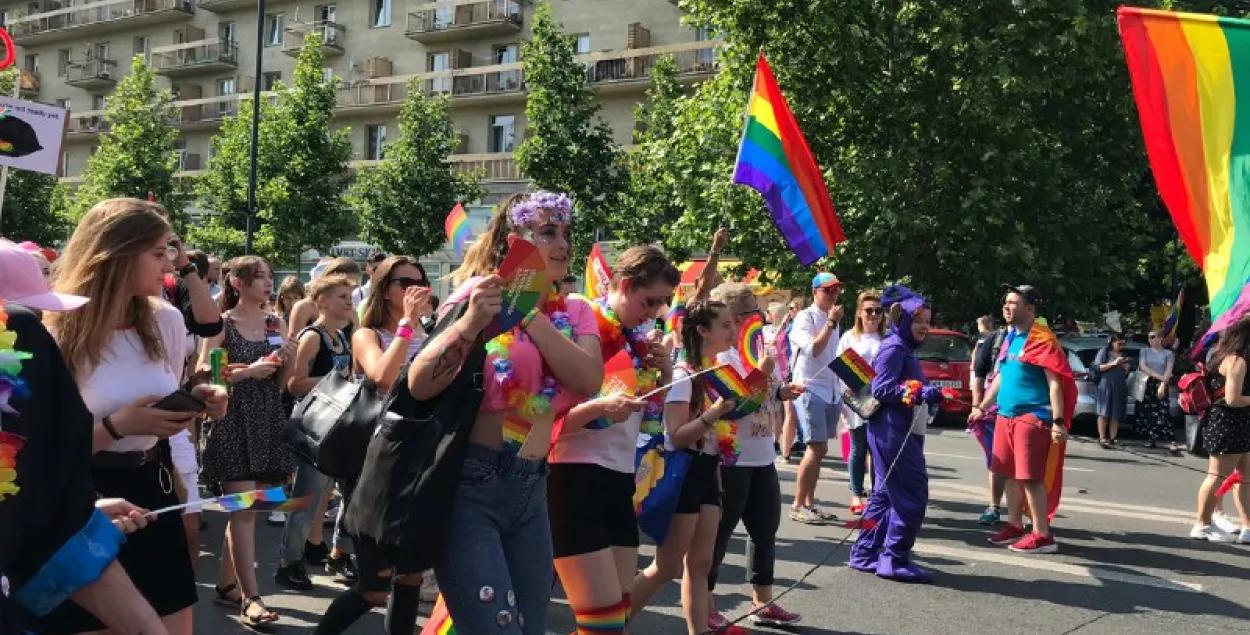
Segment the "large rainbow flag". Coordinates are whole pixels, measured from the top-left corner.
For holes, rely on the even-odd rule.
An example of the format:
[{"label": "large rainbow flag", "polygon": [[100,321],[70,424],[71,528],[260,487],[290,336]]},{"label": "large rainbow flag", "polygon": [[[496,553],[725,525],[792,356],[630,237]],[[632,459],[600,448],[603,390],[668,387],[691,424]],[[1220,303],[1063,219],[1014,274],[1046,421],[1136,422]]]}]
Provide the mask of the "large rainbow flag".
[{"label": "large rainbow flag", "polygon": [[1158,189],[1189,252],[1202,269],[1209,293],[1212,321],[1217,321],[1233,307],[1243,293],[1250,293],[1250,177],[1250,20],[1122,7],[1118,10],[1118,21],[1147,150]]},{"label": "large rainbow flag", "polygon": [[804,266],[810,266],[820,258],[832,255],[835,244],[846,240],[833,206],[820,169],[787,103],[762,52],[758,58],[753,90],[748,101],[746,120],[737,157],[733,182],[751,187],[763,195],[773,221],[791,250]]}]

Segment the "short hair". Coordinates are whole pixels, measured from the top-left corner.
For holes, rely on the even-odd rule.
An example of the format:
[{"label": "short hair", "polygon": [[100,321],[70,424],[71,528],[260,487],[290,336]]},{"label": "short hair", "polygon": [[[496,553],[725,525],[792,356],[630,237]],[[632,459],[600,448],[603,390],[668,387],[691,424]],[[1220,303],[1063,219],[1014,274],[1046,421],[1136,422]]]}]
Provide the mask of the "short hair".
[{"label": "short hair", "polygon": [[370,254],[366,261],[370,265],[376,266],[385,260],[388,256],[383,252],[375,252]]},{"label": "short hair", "polygon": [[360,266],[354,259],[347,257],[340,257],[334,259],[330,262],[322,273],[322,276],[341,275],[355,276],[359,277],[362,273]]},{"label": "short hair", "polygon": [[195,264],[201,275],[206,275],[210,266],[209,263],[210,257],[204,252],[197,250],[188,250],[186,254],[189,260]]},{"label": "short hair", "polygon": [[720,302],[732,307],[736,303],[743,297],[754,297],[754,293],[751,287],[745,283],[737,282],[724,282],[712,289],[710,293],[710,298],[714,301]]}]

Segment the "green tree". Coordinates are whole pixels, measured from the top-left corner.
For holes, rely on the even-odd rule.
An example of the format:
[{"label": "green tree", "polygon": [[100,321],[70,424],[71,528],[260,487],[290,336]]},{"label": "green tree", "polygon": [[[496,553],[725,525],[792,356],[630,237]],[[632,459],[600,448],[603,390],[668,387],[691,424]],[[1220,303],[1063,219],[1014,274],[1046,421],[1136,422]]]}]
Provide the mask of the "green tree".
[{"label": "green tree", "polygon": [[566,192],[573,198],[577,210],[574,258],[586,257],[599,229],[607,226],[611,213],[618,211],[618,204],[627,182],[619,148],[613,141],[611,129],[600,115],[601,108],[594,92],[588,85],[585,66],[575,60],[575,39],[563,33],[553,17],[549,3],[538,4],[531,26],[532,39],[522,45],[523,70],[528,93],[526,112],[528,131],[517,153],[520,170],[539,187]]},{"label": "green tree", "polygon": [[69,198],[68,217],[76,222],[93,205],[103,199],[115,197],[148,198],[149,193],[169,212],[176,227],[181,231],[186,221],[184,208],[189,198],[174,175],[178,171],[176,151],[179,132],[169,124],[177,113],[171,90],[157,86],[155,73],[140,55],[132,60],[130,73],[119,82],[106,101],[104,117],[108,129],[101,134],[99,144],[88,160],[81,187]]},{"label": "green tree", "polygon": [[[630,183],[622,208],[630,211],[625,214],[613,214],[611,220],[615,237],[625,244],[649,244],[663,241],[670,226],[680,218],[683,212],[671,180],[654,171],[668,167],[663,156],[670,138],[674,133],[679,99],[682,95],[682,88],[677,79],[677,68],[673,57],[665,55],[659,59],[650,73],[651,85],[648,91],[648,102],[635,105],[634,118],[637,123],[634,139],[636,146],[627,156]],[[684,250],[672,249],[669,256],[683,260],[687,255]]]},{"label": "green tree", "polygon": [[[31,171],[10,168],[0,221],[0,236],[20,241],[29,240],[42,245],[56,244],[66,238],[70,225],[64,217],[57,214],[53,206],[54,191],[65,187],[59,185],[55,176]],[[0,95],[11,95],[18,71],[15,66],[0,73]]]},{"label": "green tree", "polygon": [[[348,182],[348,163],[353,155],[347,128],[332,130],[330,125],[337,99],[337,79],[324,81],[320,34],[307,34],[295,67],[293,85],[277,85],[273,106],[262,96],[258,151],[257,208],[254,231],[254,251],[270,260],[276,266],[296,266],[301,253],[308,249],[327,250],[354,230],[354,221],[343,198]],[[242,101],[238,116],[227,120],[214,142],[214,154],[197,189],[202,203],[214,212],[204,225],[191,233],[194,244],[227,257],[243,251],[248,205],[248,187],[253,100]]]},{"label": "green tree", "polygon": [[413,79],[408,86],[407,97],[398,117],[398,139],[386,145],[382,162],[376,167],[362,169],[349,191],[348,202],[357,214],[362,238],[388,252],[421,257],[437,251],[445,242],[443,225],[447,214],[456,203],[479,199],[485,194],[477,174],[459,175],[446,160],[459,142],[457,130],[450,117],[448,97],[444,96],[430,97],[421,89],[421,80]]}]

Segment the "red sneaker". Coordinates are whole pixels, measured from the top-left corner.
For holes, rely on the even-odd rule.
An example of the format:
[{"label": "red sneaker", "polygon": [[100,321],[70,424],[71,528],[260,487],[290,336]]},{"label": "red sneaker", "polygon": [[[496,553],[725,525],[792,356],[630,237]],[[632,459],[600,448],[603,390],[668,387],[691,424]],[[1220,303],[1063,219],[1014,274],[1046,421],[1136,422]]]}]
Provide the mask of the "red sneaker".
[{"label": "red sneaker", "polygon": [[1000,545],[1012,545],[1027,535],[1023,528],[1015,525],[1007,524],[1007,525],[990,535],[988,539],[991,544]]},{"label": "red sneaker", "polygon": [[749,631],[741,627],[735,625],[731,625],[725,617],[719,613],[713,613],[709,615],[708,624],[709,630],[719,634],[728,635],[750,635]]},{"label": "red sneaker", "polygon": [[776,604],[771,604],[764,609],[756,613],[751,614],[750,619],[753,623],[765,626],[788,626],[798,624],[801,620],[801,615],[788,611]]},{"label": "red sneaker", "polygon": [[1008,546],[1010,550],[1017,553],[1040,554],[1056,553],[1058,549],[1057,545],[1052,536],[1044,536],[1034,531],[1014,544]]}]

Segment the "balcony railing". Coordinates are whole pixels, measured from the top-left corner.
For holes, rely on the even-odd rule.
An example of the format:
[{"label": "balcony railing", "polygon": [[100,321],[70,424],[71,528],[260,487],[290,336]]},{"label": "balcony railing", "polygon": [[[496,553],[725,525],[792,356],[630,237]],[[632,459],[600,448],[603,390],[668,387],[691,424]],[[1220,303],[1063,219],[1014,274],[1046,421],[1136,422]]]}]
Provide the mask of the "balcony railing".
[{"label": "balcony railing", "polygon": [[[342,109],[356,109],[390,107],[400,107],[407,97],[408,78],[403,76],[398,78],[384,78],[362,82],[340,88],[338,99],[338,107]],[[385,81],[394,79],[400,81]]]},{"label": "balcony railing", "polygon": [[578,60],[587,65],[587,81],[596,88],[624,87],[632,85],[646,86],[657,63],[663,56],[671,56],[676,63],[678,80],[693,80],[715,73],[719,65],[719,49],[724,43],[719,41],[702,41],[680,44],[587,54],[579,56]]},{"label": "balcony railing", "polygon": [[524,180],[515,157],[512,153],[486,153],[476,154],[451,155],[448,160],[454,171],[460,174],[469,174],[477,171],[483,180],[488,182],[511,181],[520,181]]},{"label": "balcony railing", "polygon": [[113,60],[90,60],[83,62],[72,63],[67,65],[65,83],[72,86],[89,90],[101,90],[114,86],[118,80],[118,63]]},{"label": "balcony railing", "polygon": [[426,5],[408,14],[406,34],[409,38],[425,43],[432,43],[471,36],[482,37],[520,33],[522,25],[522,4],[515,0],[484,0],[486,1],[441,7]]},{"label": "balcony railing", "polygon": [[[197,0],[197,4],[200,9],[212,12],[225,12],[245,8],[255,9],[257,5],[257,0]],[[268,7],[287,2],[288,0],[267,0],[266,5]]]},{"label": "balcony railing", "polygon": [[293,23],[284,29],[283,53],[292,56],[298,56],[303,46],[305,38],[308,34],[315,33],[321,35],[321,47],[323,55],[335,55],[342,54],[345,50],[346,27],[335,22],[322,20],[309,23]]},{"label": "balcony railing", "polygon": [[157,74],[173,78],[182,77],[199,73],[216,72],[237,69],[238,57],[238,47],[234,41],[212,38],[172,46],[155,48],[152,52],[152,64]]},{"label": "balcony railing", "polygon": [[[189,20],[194,16],[195,6],[192,0],[103,0],[82,5],[58,8],[32,14],[13,20],[8,28],[16,43],[22,45],[37,44],[65,37],[66,33],[71,30],[83,35],[130,29],[142,24]],[[46,2],[41,6],[52,6]]]}]

